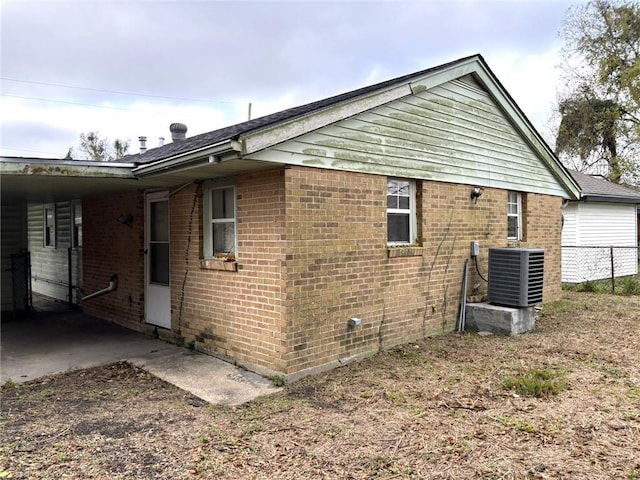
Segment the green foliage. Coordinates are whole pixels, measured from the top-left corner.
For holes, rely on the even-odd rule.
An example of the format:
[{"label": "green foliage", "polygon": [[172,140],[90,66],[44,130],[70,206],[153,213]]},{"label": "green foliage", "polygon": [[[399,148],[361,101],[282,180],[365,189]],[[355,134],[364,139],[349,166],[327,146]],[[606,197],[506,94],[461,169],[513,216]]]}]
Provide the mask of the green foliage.
[{"label": "green foliage", "polygon": [[640,387],[631,386],[629,387],[628,388],[627,395],[628,397],[637,401],[640,402]]},{"label": "green foliage", "polygon": [[581,285],[578,291],[590,293],[598,293],[600,289],[599,284],[594,281],[589,280],[581,284]]},{"label": "green foliage", "polygon": [[566,283],[562,285],[563,290],[570,291],[590,293],[603,294],[630,295],[640,295],[640,275],[633,276],[629,276],[616,278],[614,282],[615,289],[612,293],[612,283],[611,279],[591,280],[576,284],[572,284]]},{"label": "green foliage", "polygon": [[548,316],[570,312],[575,307],[572,303],[567,300],[557,300],[559,301],[550,302],[543,304],[541,308],[541,316]]},{"label": "green foliage", "polygon": [[589,159],[594,151],[601,157],[608,157],[610,161],[609,180],[619,183],[622,174],[621,165],[618,159],[616,133],[617,135],[617,125],[621,117],[620,106],[611,100],[602,100],[583,90],[583,92],[563,100],[560,102],[559,109],[562,119],[558,131],[556,141],[556,153],[567,153],[583,160]]},{"label": "green foliage", "polygon": [[624,295],[640,295],[640,277],[634,277],[625,277],[619,280],[616,285],[619,289],[620,293]]},{"label": "green foliage", "polygon": [[286,381],[283,377],[279,376],[267,376],[266,378],[270,381],[273,386],[279,388],[279,387],[283,387],[286,383]]},{"label": "green foliage", "polygon": [[594,0],[588,3],[578,5],[569,10],[561,34],[565,41],[564,54],[564,84],[568,90],[560,94],[558,108],[561,118],[556,139],[556,153],[562,155],[575,169],[604,172],[609,180],[616,183],[624,182],[640,184],[640,165],[637,160],[640,141],[640,6],[636,0]]},{"label": "green foliage", "polygon": [[506,416],[500,416],[495,418],[499,423],[507,427],[513,428],[518,431],[534,434],[537,431],[534,425],[528,422],[516,419]]},{"label": "green foliage", "polygon": [[568,388],[568,384],[563,380],[564,373],[548,369],[532,369],[520,375],[505,377],[502,383],[503,388],[514,391],[521,396],[538,397],[548,397],[556,395]]},{"label": "green foliage", "polygon": [[11,389],[16,388],[17,384],[11,379],[9,378],[3,383],[1,387],[2,391]]},{"label": "green foliage", "polygon": [[564,290],[577,292],[590,293],[611,293],[610,280],[603,280],[595,281],[589,280],[584,282],[575,284],[563,284],[562,287]]}]

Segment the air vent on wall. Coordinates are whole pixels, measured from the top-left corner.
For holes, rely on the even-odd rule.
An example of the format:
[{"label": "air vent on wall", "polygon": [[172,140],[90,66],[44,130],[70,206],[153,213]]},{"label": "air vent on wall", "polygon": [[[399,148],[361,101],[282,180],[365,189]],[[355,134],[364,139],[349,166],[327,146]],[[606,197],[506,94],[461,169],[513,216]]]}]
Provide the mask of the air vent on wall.
[{"label": "air vent on wall", "polygon": [[528,307],[541,303],[543,295],[544,259],[544,249],[519,248],[489,248],[489,274],[488,301],[493,304],[514,307]]}]

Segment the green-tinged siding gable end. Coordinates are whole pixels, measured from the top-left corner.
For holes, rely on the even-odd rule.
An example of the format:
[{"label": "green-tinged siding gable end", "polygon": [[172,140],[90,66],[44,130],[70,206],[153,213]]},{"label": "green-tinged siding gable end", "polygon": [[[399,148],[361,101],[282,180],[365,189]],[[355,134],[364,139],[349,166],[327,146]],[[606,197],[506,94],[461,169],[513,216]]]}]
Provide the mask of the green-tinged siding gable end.
[{"label": "green-tinged siding gable end", "polygon": [[571,196],[553,170],[555,158],[545,158],[535,146],[536,139],[523,134],[523,128],[484,87],[467,75],[467,78],[454,79],[436,86],[411,85],[413,93],[260,151],[247,155],[248,159],[279,163],[345,170],[507,189],[566,197]]}]

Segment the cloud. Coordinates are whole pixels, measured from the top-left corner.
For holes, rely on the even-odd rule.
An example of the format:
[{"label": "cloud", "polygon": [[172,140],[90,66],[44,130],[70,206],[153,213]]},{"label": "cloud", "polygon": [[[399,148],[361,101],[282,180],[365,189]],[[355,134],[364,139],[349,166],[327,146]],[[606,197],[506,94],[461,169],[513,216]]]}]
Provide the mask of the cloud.
[{"label": "cloud", "polygon": [[40,152],[49,156],[63,157],[71,146],[78,153],[78,141],[80,134],[92,131],[99,131],[101,137],[106,137],[112,140],[119,139],[131,141],[130,151],[137,152],[138,136],[147,136],[149,147],[157,146],[159,137],[163,137],[170,142],[169,124],[176,122],[186,123],[189,128],[189,135],[207,132],[240,120],[235,108],[221,109],[199,106],[138,101],[121,106],[106,102],[101,104],[102,109],[78,105],[59,104],[52,108],[44,108],[38,103],[31,104],[17,99],[3,99],[0,106],[5,116],[13,120],[2,125],[2,143],[4,148],[8,149],[7,155],[13,155],[13,151],[20,151],[20,146],[33,144],[36,139],[38,145],[31,152]]},{"label": "cloud", "polygon": [[[189,135],[245,120],[250,102],[253,118],[444,63],[473,53],[482,53],[526,113],[536,119],[543,116],[542,108],[554,97],[548,86],[554,72],[548,71],[557,42],[556,33],[568,4],[557,2],[217,2],[140,2],[4,2],[2,15],[2,77],[14,79],[91,88],[95,91],[2,81],[3,94],[110,107],[101,109],[87,106],[3,97],[16,117],[3,115],[5,122],[29,116],[51,127],[64,125],[65,131],[83,132],[96,129],[113,138],[132,138],[145,134],[150,140],[162,134],[168,137],[168,124],[177,120],[189,125]],[[209,99],[209,103],[178,101],[172,99],[110,94],[105,90],[171,97]],[[34,150],[41,149],[35,137],[22,147]],[[69,139],[62,136],[57,151],[64,151]],[[131,109],[128,115],[118,112],[115,108]],[[145,116],[139,109],[154,112]]]}]

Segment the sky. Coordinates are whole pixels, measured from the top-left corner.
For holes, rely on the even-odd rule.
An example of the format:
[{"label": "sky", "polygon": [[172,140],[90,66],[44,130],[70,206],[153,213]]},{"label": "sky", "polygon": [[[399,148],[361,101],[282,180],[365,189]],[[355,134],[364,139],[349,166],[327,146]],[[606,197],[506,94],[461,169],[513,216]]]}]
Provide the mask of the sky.
[{"label": "sky", "polygon": [[251,109],[251,119],[479,53],[546,141],[553,142],[553,115],[559,81],[562,41],[558,34],[571,2],[553,1],[356,1],[292,2],[152,1],[4,1],[0,3],[0,155],[8,156],[63,158],[71,146],[79,158],[79,134],[97,130],[102,138],[130,140],[129,154],[139,152],[138,136],[147,136],[147,148],[158,146],[160,136],[170,142],[169,124],[180,121],[188,126],[187,137],[247,120]]}]

